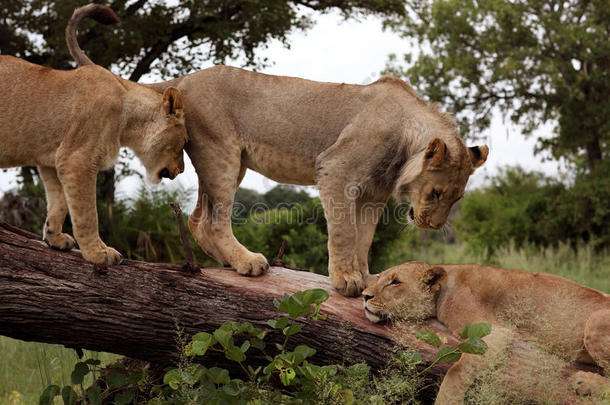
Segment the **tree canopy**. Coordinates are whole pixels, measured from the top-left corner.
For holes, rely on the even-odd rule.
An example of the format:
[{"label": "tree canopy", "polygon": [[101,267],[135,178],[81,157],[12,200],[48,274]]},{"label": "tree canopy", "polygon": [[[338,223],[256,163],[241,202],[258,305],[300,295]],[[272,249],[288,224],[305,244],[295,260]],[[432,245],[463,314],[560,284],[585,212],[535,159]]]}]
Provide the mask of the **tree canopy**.
[{"label": "tree canopy", "polygon": [[[243,57],[246,65],[255,67],[267,63],[265,59],[257,58],[256,51],[274,38],[288,45],[287,36],[292,30],[305,30],[313,24],[313,18],[306,12],[340,10],[346,18],[365,14],[400,15],[404,13],[403,1],[397,0],[335,0],[331,1],[311,0],[181,0],[177,2],[162,0],[114,0],[104,2],[116,11],[122,22],[114,27],[104,27],[89,20],[81,25],[79,43],[95,63],[107,67],[116,64],[122,74],[135,81],[150,71],[159,72],[165,79],[201,68],[204,61],[222,62]],[[71,68],[72,60],[65,45],[64,30],[75,8],[87,4],[89,0],[0,0],[0,53],[17,56],[38,64],[61,69]]]},{"label": "tree canopy", "polygon": [[456,113],[464,130],[472,134],[489,126],[491,114],[496,107],[515,123],[522,125],[525,133],[530,134],[544,122],[556,124],[553,136],[539,139],[538,150],[548,150],[553,158],[563,157],[578,165],[592,169],[607,155],[610,137],[610,11],[610,1],[606,0],[485,0],[406,0],[407,15],[388,21],[388,25],[420,45],[418,51],[405,55],[406,67],[393,58],[388,67],[389,72],[404,76],[429,98],[451,107]]}]

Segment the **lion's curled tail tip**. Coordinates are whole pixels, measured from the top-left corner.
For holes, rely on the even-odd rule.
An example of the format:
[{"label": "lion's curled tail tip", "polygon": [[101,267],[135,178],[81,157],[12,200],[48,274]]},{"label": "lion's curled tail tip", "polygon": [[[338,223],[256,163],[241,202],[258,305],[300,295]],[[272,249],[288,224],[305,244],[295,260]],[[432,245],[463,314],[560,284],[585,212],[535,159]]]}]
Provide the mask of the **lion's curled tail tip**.
[{"label": "lion's curled tail tip", "polygon": [[86,16],[92,19],[101,24],[106,25],[111,25],[120,22],[120,19],[114,11],[110,7],[100,4],[91,3],[76,10],[75,13],[81,12],[86,13]]}]

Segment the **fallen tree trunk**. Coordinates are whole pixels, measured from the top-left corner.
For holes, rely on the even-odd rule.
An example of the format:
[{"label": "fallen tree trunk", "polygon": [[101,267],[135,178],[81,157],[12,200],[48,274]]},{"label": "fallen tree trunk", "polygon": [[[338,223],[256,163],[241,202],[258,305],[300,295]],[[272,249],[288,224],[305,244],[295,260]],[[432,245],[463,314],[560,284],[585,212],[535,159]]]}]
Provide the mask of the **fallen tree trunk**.
[{"label": "fallen tree trunk", "polygon": [[[176,363],[178,329],[187,337],[202,331],[211,332],[227,321],[248,321],[259,327],[266,327],[266,321],[280,315],[271,301],[283,294],[311,288],[322,288],[330,292],[330,299],[322,305],[322,311],[328,315],[327,319],[314,322],[305,320],[303,329],[296,340],[317,350],[312,362],[319,364],[350,363],[364,361],[374,369],[382,369],[399,341],[417,349],[427,363],[435,357],[437,349],[417,340],[410,335],[397,337],[396,330],[384,325],[373,325],[364,317],[361,299],[347,298],[334,292],[327,277],[273,266],[266,275],[255,278],[244,277],[227,268],[204,268],[194,274],[182,271],[179,266],[131,261],[101,271],[83,260],[79,252],[58,252],[50,249],[39,241],[39,237],[0,221],[0,334],[23,340],[62,344],[68,347],[110,352],[163,365]],[[438,322],[428,321],[427,326],[448,337],[448,343],[454,344],[458,341]],[[530,350],[521,345],[515,345],[510,361],[519,363],[519,352]],[[450,365],[441,365],[431,369],[431,376],[442,377]],[[225,358],[212,355],[205,360],[227,367]],[[262,364],[265,359],[253,357],[256,351],[250,351],[248,359]],[[271,341],[281,342],[282,336],[270,334]],[[572,401],[573,393],[561,393],[568,402]],[[564,372],[564,379],[573,372],[572,368]]]}]

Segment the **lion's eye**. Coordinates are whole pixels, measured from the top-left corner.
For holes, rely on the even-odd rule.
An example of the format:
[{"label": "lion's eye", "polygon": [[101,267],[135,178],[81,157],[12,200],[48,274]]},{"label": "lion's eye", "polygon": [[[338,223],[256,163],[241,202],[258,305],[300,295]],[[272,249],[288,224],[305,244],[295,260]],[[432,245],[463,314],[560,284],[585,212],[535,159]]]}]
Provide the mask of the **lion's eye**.
[{"label": "lion's eye", "polygon": [[434,197],[437,199],[440,199],[442,192],[440,190],[434,189],[432,192]]},{"label": "lion's eye", "polygon": [[402,283],[398,280],[395,279],[391,281],[390,285],[398,285]]}]

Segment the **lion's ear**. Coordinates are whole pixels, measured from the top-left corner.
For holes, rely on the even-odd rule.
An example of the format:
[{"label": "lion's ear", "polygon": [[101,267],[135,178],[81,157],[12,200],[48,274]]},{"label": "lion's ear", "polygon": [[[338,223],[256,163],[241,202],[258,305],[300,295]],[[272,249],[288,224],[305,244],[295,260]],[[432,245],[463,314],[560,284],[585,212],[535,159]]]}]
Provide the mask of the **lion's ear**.
[{"label": "lion's ear", "polygon": [[163,103],[165,110],[166,114],[173,115],[177,118],[182,118],[184,106],[181,94],[179,90],[173,87],[169,87],[164,90],[163,96]]},{"label": "lion's ear", "polygon": [[488,146],[484,145],[476,146],[468,148],[469,155],[473,166],[475,169],[481,166],[486,160],[488,156],[489,150]]},{"label": "lion's ear", "polygon": [[447,148],[445,142],[439,138],[435,138],[429,142],[428,146],[424,154],[424,167],[439,168],[447,158]]},{"label": "lion's ear", "polygon": [[423,276],[422,280],[424,284],[430,291],[434,293],[440,290],[441,284],[445,279],[447,274],[444,268],[439,266],[435,266],[425,270]]}]

